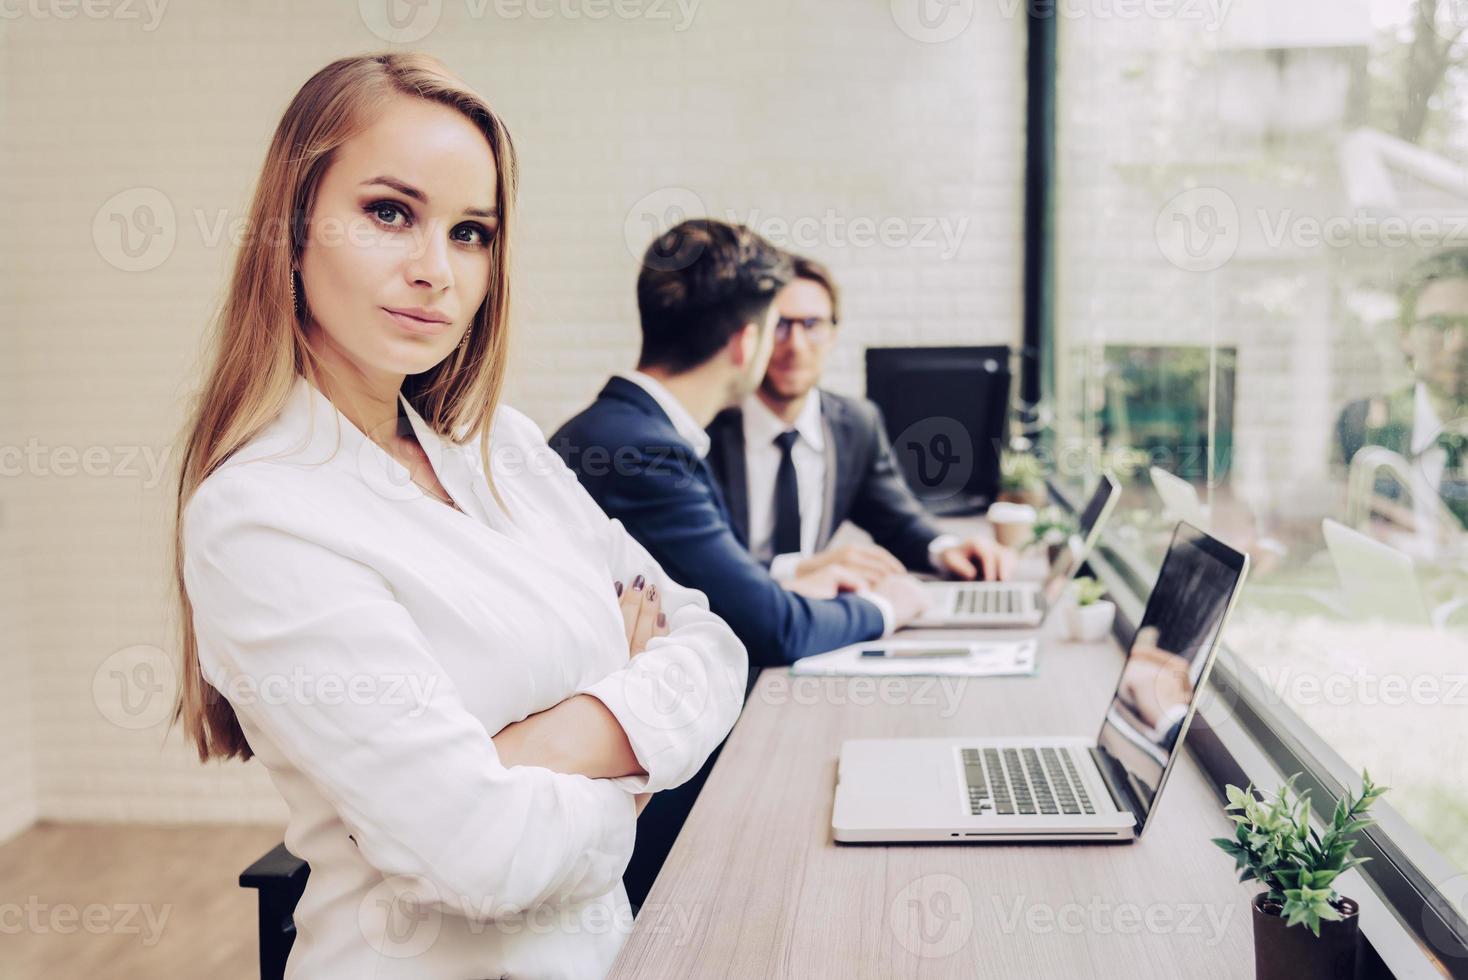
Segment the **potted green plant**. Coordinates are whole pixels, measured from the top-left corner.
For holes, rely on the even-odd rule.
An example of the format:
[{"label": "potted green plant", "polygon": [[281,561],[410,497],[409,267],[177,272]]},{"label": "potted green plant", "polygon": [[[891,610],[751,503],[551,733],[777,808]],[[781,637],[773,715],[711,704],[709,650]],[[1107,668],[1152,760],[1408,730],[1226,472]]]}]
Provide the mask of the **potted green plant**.
[{"label": "potted green plant", "polygon": [[1066,547],[1071,535],[1076,533],[1077,525],[1062,508],[1052,505],[1041,510],[1032,529],[1033,537],[1036,544],[1045,548],[1047,563],[1054,564],[1061,550]]},{"label": "potted green plant", "polygon": [[1076,579],[1074,583],[1075,603],[1066,607],[1066,614],[1070,637],[1074,640],[1082,642],[1096,642],[1108,636],[1114,622],[1116,608],[1113,602],[1105,598],[1106,588],[1093,577],[1084,576]]},{"label": "potted green plant", "polygon": [[1366,816],[1366,811],[1388,788],[1374,785],[1363,769],[1361,792],[1353,798],[1349,793],[1338,802],[1323,834],[1311,827],[1309,795],[1294,795],[1293,785],[1299,774],[1290,777],[1271,800],[1257,798],[1252,784],[1243,791],[1232,785],[1226,787],[1229,817],[1237,824],[1233,837],[1214,838],[1214,843],[1234,858],[1242,881],[1258,880],[1266,889],[1252,901],[1256,976],[1261,980],[1304,980],[1353,977],[1355,969],[1359,931],[1359,905],[1335,892],[1334,883],[1340,874],[1370,859],[1352,855],[1355,834],[1376,822]]},{"label": "potted green plant", "polygon": [[1044,469],[1039,459],[1027,452],[1005,451],[1000,459],[1000,487],[998,500],[1029,505],[1037,509],[1044,507],[1048,501],[1044,477]]}]

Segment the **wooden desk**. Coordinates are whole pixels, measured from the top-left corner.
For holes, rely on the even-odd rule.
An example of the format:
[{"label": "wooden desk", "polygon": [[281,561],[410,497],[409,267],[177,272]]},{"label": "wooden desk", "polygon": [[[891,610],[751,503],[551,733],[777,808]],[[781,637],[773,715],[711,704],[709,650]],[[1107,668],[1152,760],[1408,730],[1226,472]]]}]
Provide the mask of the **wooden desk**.
[{"label": "wooden desk", "polygon": [[1253,977],[1250,898],[1260,889],[1236,882],[1231,860],[1208,841],[1232,829],[1191,755],[1183,754],[1145,838],[1138,843],[1101,845],[837,845],[830,830],[836,762],[841,740],[854,737],[983,734],[1082,734],[1094,738],[1121,666],[1121,651],[1115,643],[1084,645],[1063,643],[1047,629],[1034,677],[949,680],[946,690],[937,679],[797,678],[782,670],[764,671],[641,912],[611,977],[795,977],[1188,978]]}]

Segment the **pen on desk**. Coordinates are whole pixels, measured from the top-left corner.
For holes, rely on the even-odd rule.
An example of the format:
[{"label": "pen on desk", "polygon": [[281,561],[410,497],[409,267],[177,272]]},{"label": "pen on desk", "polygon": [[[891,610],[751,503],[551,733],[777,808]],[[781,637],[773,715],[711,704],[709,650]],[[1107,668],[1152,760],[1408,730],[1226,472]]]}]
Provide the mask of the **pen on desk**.
[{"label": "pen on desk", "polygon": [[879,648],[864,649],[860,652],[862,657],[879,657],[900,658],[923,657],[961,657],[970,655],[970,648],[897,648],[893,649]]}]

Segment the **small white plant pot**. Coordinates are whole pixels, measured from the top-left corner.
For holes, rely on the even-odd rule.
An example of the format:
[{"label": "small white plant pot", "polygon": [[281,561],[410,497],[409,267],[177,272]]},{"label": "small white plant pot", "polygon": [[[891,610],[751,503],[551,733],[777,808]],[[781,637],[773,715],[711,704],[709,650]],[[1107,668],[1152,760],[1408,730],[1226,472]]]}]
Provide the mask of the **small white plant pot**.
[{"label": "small white plant pot", "polygon": [[1116,610],[1114,601],[1102,599],[1084,607],[1071,601],[1065,608],[1066,619],[1070,636],[1075,641],[1091,643],[1104,639],[1111,631],[1114,622]]}]

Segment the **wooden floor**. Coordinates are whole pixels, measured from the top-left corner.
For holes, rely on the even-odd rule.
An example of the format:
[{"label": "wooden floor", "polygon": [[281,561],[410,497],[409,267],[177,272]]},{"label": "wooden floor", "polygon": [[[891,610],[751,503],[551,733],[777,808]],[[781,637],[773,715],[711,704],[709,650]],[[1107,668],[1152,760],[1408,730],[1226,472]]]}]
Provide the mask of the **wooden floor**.
[{"label": "wooden floor", "polygon": [[282,839],[282,828],[256,826],[153,826],[70,824],[39,824],[0,846],[0,977],[8,979],[106,977],[110,980],[152,980],[163,977],[251,980],[258,977],[256,892],[238,887],[239,872]]}]

